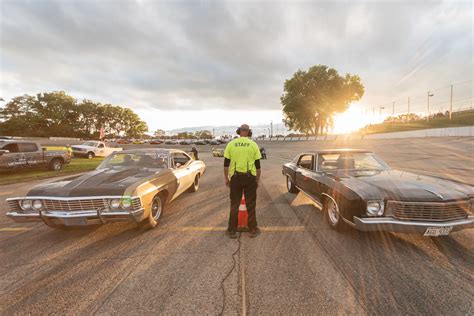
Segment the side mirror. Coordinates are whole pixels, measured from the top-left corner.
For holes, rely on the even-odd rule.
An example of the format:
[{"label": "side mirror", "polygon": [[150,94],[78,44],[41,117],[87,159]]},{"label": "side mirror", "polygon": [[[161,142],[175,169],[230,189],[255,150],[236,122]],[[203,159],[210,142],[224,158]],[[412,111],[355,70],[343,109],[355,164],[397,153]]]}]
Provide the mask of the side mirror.
[{"label": "side mirror", "polygon": [[8,150],[0,150],[0,157],[2,155],[11,152]]},{"label": "side mirror", "polygon": [[182,166],[182,164],[181,163],[177,163],[175,164],[176,168],[178,168]]}]

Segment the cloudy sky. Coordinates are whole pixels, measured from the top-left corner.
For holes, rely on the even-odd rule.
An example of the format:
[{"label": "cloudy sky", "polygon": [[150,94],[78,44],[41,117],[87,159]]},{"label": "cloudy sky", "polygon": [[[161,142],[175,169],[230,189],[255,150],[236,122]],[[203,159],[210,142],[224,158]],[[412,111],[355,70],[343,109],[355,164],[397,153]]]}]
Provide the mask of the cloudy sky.
[{"label": "cloudy sky", "polygon": [[397,99],[397,112],[408,95],[425,101],[426,90],[445,87],[452,83],[464,82],[464,94],[472,96],[473,60],[473,7],[471,1],[432,2],[428,1],[383,1],[345,2],[329,1],[295,2],[259,1],[245,2],[116,0],[51,1],[47,0],[0,0],[0,96],[7,101],[14,96],[61,89],[80,99],[85,98],[130,107],[147,122],[151,130],[206,125],[238,125],[243,121],[256,124],[281,121],[281,106],[279,102],[284,81],[298,69],[306,69],[312,65],[323,64],[336,68],[340,73],[359,74],[366,88],[366,96],[356,105],[361,112]]}]

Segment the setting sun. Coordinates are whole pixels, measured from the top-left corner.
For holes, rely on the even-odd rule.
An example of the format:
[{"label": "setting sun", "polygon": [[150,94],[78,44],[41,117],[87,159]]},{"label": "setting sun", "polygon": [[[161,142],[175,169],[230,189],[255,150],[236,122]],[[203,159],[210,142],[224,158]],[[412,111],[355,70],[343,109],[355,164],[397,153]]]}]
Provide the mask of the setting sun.
[{"label": "setting sun", "polygon": [[359,104],[353,102],[345,112],[338,114],[334,115],[334,129],[333,134],[345,134],[355,132],[369,123],[369,118],[366,113]]}]

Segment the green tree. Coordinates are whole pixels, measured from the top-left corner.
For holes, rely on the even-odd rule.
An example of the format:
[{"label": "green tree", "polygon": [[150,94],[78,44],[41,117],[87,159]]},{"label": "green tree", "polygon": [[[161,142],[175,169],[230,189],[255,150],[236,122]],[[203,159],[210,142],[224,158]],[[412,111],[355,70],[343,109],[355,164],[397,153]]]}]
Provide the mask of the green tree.
[{"label": "green tree", "polygon": [[291,79],[286,80],[284,84],[284,93],[280,98],[283,109],[285,125],[290,129],[298,131],[302,133],[316,135],[326,127],[331,124],[333,115],[345,111],[351,102],[359,100],[364,95],[364,87],[359,77],[360,76],[347,74],[341,77],[336,70],[324,65],[317,65],[310,68],[306,71],[298,70]]},{"label": "green tree", "polygon": [[104,105],[90,100],[84,100],[78,103],[76,99],[62,91],[58,92],[40,93],[35,96],[25,95],[13,98],[0,111],[0,135],[23,136],[38,136],[42,137],[57,136],[71,137],[98,138],[100,129],[104,128],[107,136],[115,136],[124,135],[135,138],[141,137],[148,129],[147,125],[130,109],[109,104]]},{"label": "green tree", "polygon": [[160,138],[165,136],[166,135],[166,131],[161,129],[157,129],[154,133],[154,136]]},{"label": "green tree", "polygon": [[212,139],[213,137],[212,132],[207,130],[202,130],[200,131],[196,131],[194,134],[195,138],[200,139]]}]

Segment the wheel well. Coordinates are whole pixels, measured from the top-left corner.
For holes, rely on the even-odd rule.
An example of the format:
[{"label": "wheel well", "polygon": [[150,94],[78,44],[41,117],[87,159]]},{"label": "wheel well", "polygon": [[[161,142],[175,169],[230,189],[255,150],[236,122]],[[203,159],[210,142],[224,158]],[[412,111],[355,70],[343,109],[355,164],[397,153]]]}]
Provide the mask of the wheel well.
[{"label": "wheel well", "polygon": [[169,194],[168,190],[165,189],[161,191],[156,194],[160,196],[164,199],[164,203],[165,202],[168,200]]},{"label": "wheel well", "polygon": [[50,162],[50,164],[56,160],[58,160],[62,162],[63,164],[64,162],[64,158],[60,157],[57,157],[53,158]]},{"label": "wheel well", "polygon": [[95,155],[96,154],[92,151],[89,151],[88,150],[87,155],[92,154],[94,157]]}]

